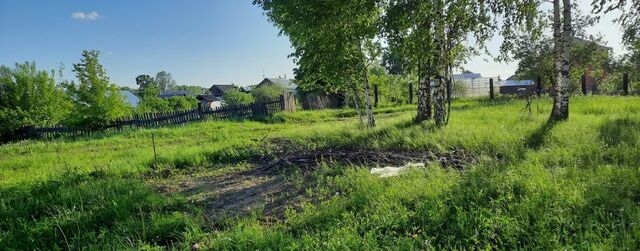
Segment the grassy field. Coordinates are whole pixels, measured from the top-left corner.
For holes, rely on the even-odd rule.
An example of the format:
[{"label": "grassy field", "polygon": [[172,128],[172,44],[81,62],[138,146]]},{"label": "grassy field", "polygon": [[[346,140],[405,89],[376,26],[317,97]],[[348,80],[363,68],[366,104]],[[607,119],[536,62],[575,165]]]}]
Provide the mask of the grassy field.
[{"label": "grassy field", "polygon": [[[450,125],[437,129],[432,123],[412,124],[415,109],[411,106],[378,109],[378,128],[366,129],[359,126],[353,110],[330,110],[278,114],[264,122],[246,121],[214,121],[174,127],[100,135],[85,139],[42,142],[29,141],[0,146],[0,249],[18,250],[53,249],[190,249],[195,245],[205,249],[261,250],[270,249],[457,249],[514,248],[541,249],[640,249],[640,97],[574,97],[569,122],[547,123],[551,101],[546,99],[534,101],[531,114],[525,111],[523,101],[504,98],[496,101],[480,100],[459,100],[453,103]],[[368,174],[371,167],[326,163],[306,174],[294,171],[283,173],[284,181],[304,192],[303,200],[296,200],[296,210],[290,209],[282,220],[265,220],[262,216],[267,209],[258,207],[251,215],[214,221],[207,217],[208,204],[217,198],[200,192],[160,189],[188,179],[214,179],[252,169],[251,160],[261,156],[278,156],[278,148],[264,142],[285,137],[289,142],[285,147],[306,151],[331,149],[387,151],[416,151],[447,152],[455,149],[464,151],[476,160],[461,170],[442,167],[436,163],[387,179]],[[155,137],[158,160],[154,161],[151,135]]]}]

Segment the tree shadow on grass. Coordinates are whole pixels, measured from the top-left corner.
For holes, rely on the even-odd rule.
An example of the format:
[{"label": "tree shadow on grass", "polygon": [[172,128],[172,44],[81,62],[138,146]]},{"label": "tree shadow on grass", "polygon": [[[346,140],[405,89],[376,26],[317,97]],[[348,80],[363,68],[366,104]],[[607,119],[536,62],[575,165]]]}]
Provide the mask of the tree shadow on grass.
[{"label": "tree shadow on grass", "polygon": [[548,119],[542,126],[537,129],[527,138],[526,143],[526,147],[537,150],[544,144],[545,139],[548,134],[558,122],[559,121],[551,120],[553,119]]},{"label": "tree shadow on grass", "polygon": [[638,121],[627,117],[625,118],[608,119],[599,127],[599,132],[601,140],[610,146],[614,146],[624,144],[631,146],[636,146],[640,144],[640,121]]}]

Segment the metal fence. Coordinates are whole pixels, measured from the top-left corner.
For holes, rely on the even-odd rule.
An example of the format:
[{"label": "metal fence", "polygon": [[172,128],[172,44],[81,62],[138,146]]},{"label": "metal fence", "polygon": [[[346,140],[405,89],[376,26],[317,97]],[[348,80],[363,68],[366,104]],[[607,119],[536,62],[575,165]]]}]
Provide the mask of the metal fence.
[{"label": "metal fence", "polygon": [[459,88],[464,90],[462,91],[456,91],[457,88],[454,87],[453,93],[454,97],[473,97],[490,96],[490,82],[493,78],[493,87],[494,93],[499,93],[499,89],[503,82],[501,81],[499,77],[481,77],[477,78],[469,78],[453,79],[456,83],[453,85],[463,84],[463,86],[467,88]]}]

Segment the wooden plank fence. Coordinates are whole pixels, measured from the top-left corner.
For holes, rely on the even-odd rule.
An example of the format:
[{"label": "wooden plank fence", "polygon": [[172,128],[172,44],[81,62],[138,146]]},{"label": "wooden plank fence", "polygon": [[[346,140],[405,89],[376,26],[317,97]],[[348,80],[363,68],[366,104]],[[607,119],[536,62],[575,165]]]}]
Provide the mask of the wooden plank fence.
[{"label": "wooden plank fence", "polygon": [[48,139],[60,137],[70,137],[89,136],[94,132],[118,131],[142,128],[151,128],[182,124],[206,120],[231,119],[241,119],[256,118],[269,115],[281,111],[291,112],[295,111],[295,99],[292,93],[287,93],[279,97],[259,103],[231,106],[224,106],[213,109],[207,108],[182,111],[171,111],[167,112],[138,114],[131,116],[118,119],[111,122],[104,127],[98,130],[83,129],[63,126],[57,126],[41,128],[33,127],[26,127],[21,129],[14,134],[14,140],[31,139]]}]

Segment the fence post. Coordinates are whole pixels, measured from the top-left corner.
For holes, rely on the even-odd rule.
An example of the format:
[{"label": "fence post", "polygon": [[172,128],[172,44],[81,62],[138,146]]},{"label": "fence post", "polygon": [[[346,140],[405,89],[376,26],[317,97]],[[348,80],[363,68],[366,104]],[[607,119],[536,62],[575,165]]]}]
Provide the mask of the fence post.
[{"label": "fence post", "polygon": [[490,78],[489,81],[490,95],[490,99],[493,100],[494,98],[494,85],[493,78]]},{"label": "fence post", "polygon": [[623,93],[625,96],[629,95],[629,75],[626,71],[623,75]]},{"label": "fence post", "polygon": [[581,77],[581,86],[583,95],[587,95],[586,77],[586,73],[584,73]]},{"label": "fence post", "polygon": [[409,104],[412,104],[413,102],[413,89],[412,82],[408,82],[408,86],[409,98]]},{"label": "fence post", "polygon": [[378,86],[376,83],[374,86],[373,84],[374,90],[374,107],[378,107],[379,94],[378,91]]},{"label": "fence post", "polygon": [[542,94],[542,84],[541,80],[542,81],[540,76],[538,76],[536,81],[537,89],[537,95],[539,98]]}]

